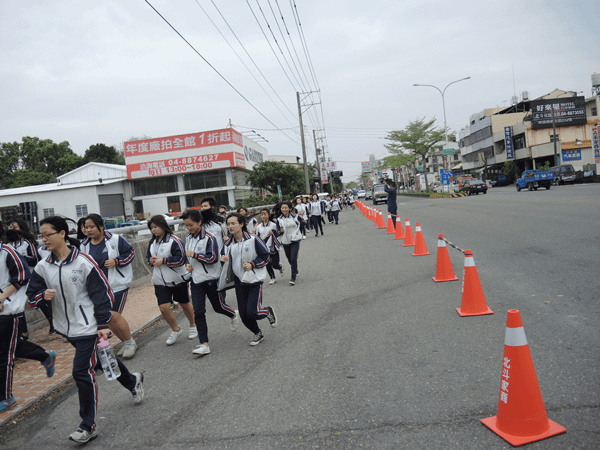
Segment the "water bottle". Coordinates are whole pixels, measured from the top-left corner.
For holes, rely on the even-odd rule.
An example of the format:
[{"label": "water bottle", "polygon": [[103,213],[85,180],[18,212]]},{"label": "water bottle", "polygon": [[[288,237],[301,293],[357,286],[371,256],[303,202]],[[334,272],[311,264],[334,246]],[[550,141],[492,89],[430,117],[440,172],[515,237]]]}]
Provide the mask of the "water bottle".
[{"label": "water bottle", "polygon": [[97,345],[97,354],[103,370],[107,380],[109,381],[116,380],[121,374],[118,364],[118,361],[113,348],[108,340],[103,337],[101,337]]}]

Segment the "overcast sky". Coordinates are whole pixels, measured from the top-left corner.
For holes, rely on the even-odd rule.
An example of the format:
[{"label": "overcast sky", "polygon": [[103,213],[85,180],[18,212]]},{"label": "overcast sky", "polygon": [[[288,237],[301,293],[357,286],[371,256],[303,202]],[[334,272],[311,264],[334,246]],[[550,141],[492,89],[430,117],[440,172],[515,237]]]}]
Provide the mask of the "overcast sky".
[{"label": "overcast sky", "polygon": [[[314,160],[313,129],[325,128],[327,152],[344,172],[344,181],[356,179],[369,154],[385,157],[384,138],[389,130],[404,128],[411,119],[437,117],[438,125],[443,126],[442,98],[434,88],[412,86],[417,83],[443,87],[456,79],[472,77],[449,87],[445,96],[448,127],[456,132],[468,124],[469,116],[488,107],[509,105],[512,96],[526,90],[533,99],[558,88],[591,94],[591,74],[600,71],[600,0],[537,1],[533,0],[466,1],[330,0],[148,0],[228,82],[224,81],[144,0],[102,1],[53,1],[1,0],[0,9],[0,142],[19,141],[25,135],[59,142],[66,141],[80,155],[92,144],[101,143],[117,146],[134,136],[160,137],[223,128],[231,121],[239,131],[253,129],[269,142],[260,142],[271,155],[302,155],[297,114],[296,91],[321,91],[306,98],[304,103],[322,102],[303,112],[309,162]],[[304,52],[293,10],[295,4],[314,73],[314,80]],[[267,21],[284,55],[272,38]],[[287,40],[286,24],[292,39]]]}]

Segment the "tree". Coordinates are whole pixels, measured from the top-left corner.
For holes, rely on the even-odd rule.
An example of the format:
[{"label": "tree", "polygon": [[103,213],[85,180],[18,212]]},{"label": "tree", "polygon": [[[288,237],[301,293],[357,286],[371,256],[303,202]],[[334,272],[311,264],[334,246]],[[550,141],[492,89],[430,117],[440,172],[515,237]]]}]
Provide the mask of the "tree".
[{"label": "tree", "polygon": [[358,187],[357,183],[355,182],[349,182],[348,184],[347,182],[346,188],[349,189],[354,189]]},{"label": "tree", "polygon": [[0,189],[5,189],[11,187],[11,182],[12,174],[19,168],[20,162],[20,146],[18,142],[14,142],[12,143],[4,143],[0,144],[0,173],[3,174],[0,178]]},{"label": "tree", "polygon": [[396,130],[389,132],[386,138],[390,143],[383,145],[392,155],[384,158],[384,164],[388,167],[396,168],[405,165],[416,164],[419,160],[424,159],[430,154],[435,145],[444,140],[445,136],[444,130],[434,126],[436,119],[427,120],[423,117],[410,122],[403,130]]},{"label": "tree", "polygon": [[51,173],[32,171],[30,170],[18,169],[11,174],[9,188],[13,188],[44,184],[52,183],[56,181],[56,179]]},{"label": "tree", "polygon": [[55,178],[63,174],[83,165],[83,158],[74,153],[67,141],[62,142],[58,144],[49,139],[41,140],[36,137],[27,137],[23,137],[23,142],[21,146],[21,158],[23,169],[35,172],[46,173],[52,174]]},{"label": "tree", "polygon": [[257,188],[264,189],[272,193],[277,193],[280,185],[283,196],[294,196],[303,193],[305,189],[304,180],[304,174],[302,170],[294,166],[274,161],[264,161],[254,165],[253,169],[248,176],[247,181],[252,187]]},{"label": "tree", "polygon": [[98,144],[92,145],[87,149],[83,157],[84,163],[94,162],[98,162],[112,164],[118,164],[123,165],[125,164],[124,153],[120,154],[114,146],[108,146],[99,142]]},{"label": "tree", "polygon": [[518,178],[519,170],[518,166],[517,165],[514,160],[508,160],[504,162],[503,171],[505,175],[516,180]]}]

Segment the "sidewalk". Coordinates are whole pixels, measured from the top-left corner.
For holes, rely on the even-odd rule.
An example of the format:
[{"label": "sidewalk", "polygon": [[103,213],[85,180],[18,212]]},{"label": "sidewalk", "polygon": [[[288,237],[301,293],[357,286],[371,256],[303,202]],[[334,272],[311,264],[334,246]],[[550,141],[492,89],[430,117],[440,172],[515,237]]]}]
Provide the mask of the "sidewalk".
[{"label": "sidewalk", "polygon": [[[17,405],[0,414],[0,427],[7,423],[14,417],[23,411],[29,408],[71,379],[72,362],[74,355],[74,348],[68,343],[63,342],[62,336],[58,335],[48,336],[49,327],[47,326],[30,333],[30,341],[42,346],[46,350],[55,350],[57,355],[54,377],[47,379],[44,367],[38,361],[28,360],[16,360],[15,365],[13,387],[13,395],[17,401]],[[159,319],[160,314],[154,294],[154,287],[149,279],[136,287],[130,289],[123,315],[128,322],[133,335]],[[117,338],[113,337],[110,342],[114,345],[120,342]]]}]

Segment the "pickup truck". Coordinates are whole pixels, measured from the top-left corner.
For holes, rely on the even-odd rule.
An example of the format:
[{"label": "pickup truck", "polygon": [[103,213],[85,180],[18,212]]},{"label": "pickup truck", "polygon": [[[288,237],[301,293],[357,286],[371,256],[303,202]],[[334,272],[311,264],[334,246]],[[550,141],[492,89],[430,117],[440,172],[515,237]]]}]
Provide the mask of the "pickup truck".
[{"label": "pickup truck", "polygon": [[522,173],[520,178],[516,182],[516,187],[517,191],[526,188],[531,191],[532,190],[536,190],[540,187],[544,187],[549,190],[554,179],[554,171],[542,171],[538,169],[533,170],[527,170]]},{"label": "pickup truck", "polygon": [[501,186],[505,186],[511,184],[512,182],[512,178],[504,174],[499,174],[496,180],[494,180],[490,181],[490,185],[493,187]]}]

